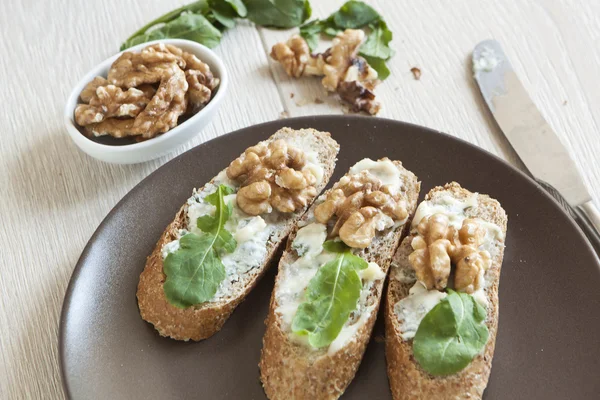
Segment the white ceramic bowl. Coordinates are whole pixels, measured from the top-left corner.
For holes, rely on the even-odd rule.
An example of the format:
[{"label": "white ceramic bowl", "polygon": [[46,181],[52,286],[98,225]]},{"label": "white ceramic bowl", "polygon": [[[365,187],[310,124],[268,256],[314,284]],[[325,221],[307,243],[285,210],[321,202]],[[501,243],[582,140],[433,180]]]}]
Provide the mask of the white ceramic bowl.
[{"label": "white ceramic bowl", "polygon": [[128,164],[138,163],[154,159],[173,151],[196,135],[209,123],[216,113],[226,93],[229,81],[226,69],[221,59],[211,49],[192,41],[180,39],[166,39],[141,44],[126,50],[136,52],[153,43],[162,43],[174,45],[194,54],[209,66],[214,76],[220,78],[220,83],[212,99],[204,108],[181,124],[163,134],[149,140],[138,143],[123,145],[109,145],[98,143],[87,137],[79,130],[74,120],[74,109],[78,103],[79,95],[87,83],[97,76],[107,76],[110,66],[122,53],[117,54],[101,63],[84,76],[74,88],[71,93],[65,106],[64,119],[67,130],[72,139],[81,150],[95,158],[109,163]]}]

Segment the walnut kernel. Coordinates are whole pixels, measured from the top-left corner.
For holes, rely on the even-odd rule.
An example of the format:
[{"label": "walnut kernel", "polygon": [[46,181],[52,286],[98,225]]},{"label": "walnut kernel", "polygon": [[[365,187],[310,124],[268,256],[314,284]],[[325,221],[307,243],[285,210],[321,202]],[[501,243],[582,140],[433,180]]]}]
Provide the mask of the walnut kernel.
[{"label": "walnut kernel", "polygon": [[[313,169],[307,164],[306,155],[300,150],[290,146],[283,140],[276,140],[265,145],[264,143],[248,148],[243,155],[239,157],[230,164],[226,171],[228,177],[241,183],[242,189],[260,183],[263,188],[265,184],[270,187],[268,196],[261,200],[273,208],[284,213],[293,212],[306,206],[317,194],[315,186],[318,182]],[[266,212],[271,212],[272,208],[251,208],[243,206],[238,199],[238,204],[243,211],[252,215],[256,215]]]},{"label": "walnut kernel", "polygon": [[406,202],[400,198],[400,194],[392,195],[388,187],[384,186],[379,179],[367,171],[357,174],[344,176],[335,185],[322,202],[315,209],[314,215],[318,222],[326,224],[335,217],[334,225],[329,236],[333,237],[337,235],[349,246],[357,248],[364,248],[370,245],[377,232],[388,228],[393,225],[394,221],[405,221],[408,215]]},{"label": "walnut kernel", "polygon": [[485,238],[485,231],[476,219],[464,219],[462,227],[458,231],[450,225],[448,216],[438,213],[423,219],[417,226],[418,235],[412,241],[413,252],[409,256],[409,261],[416,273],[417,278],[430,290],[434,288],[440,290],[446,288],[451,271],[451,265],[455,263],[454,289],[471,294],[483,285],[483,275],[492,262],[488,251],[480,251],[479,247]]}]

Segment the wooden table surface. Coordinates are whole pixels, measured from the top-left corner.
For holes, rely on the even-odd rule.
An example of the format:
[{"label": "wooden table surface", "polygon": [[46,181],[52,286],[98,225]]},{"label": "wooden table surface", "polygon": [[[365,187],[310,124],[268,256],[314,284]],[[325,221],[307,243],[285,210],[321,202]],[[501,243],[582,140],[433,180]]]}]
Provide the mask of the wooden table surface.
[{"label": "wooden table surface", "polygon": [[[109,165],[97,161],[80,152],[69,138],[63,125],[62,110],[72,86],[93,66],[118,51],[121,41],[141,25],[185,2],[168,0],[100,1],[25,0],[0,3],[0,27],[2,34],[0,65],[1,140],[0,145],[0,261],[0,399],[63,398],[58,364],[57,341],[59,315],[68,281],[82,249],[104,216],[134,185],[176,154],[143,164],[129,166]],[[420,124],[463,138],[515,164],[519,163],[485,106],[471,76],[470,55],[474,46],[485,38],[499,39],[529,93],[576,160],[596,201],[600,200],[600,12],[600,2],[569,0],[471,0],[444,1],[388,0],[371,2],[385,17],[394,35],[395,56],[390,62],[392,74],[376,91],[384,106],[379,116]],[[271,45],[290,36],[290,31],[271,31],[243,22],[227,32],[216,50],[223,58],[232,78],[228,95],[214,122],[178,153],[230,131],[286,116],[343,113],[337,101],[327,95],[316,79],[293,81],[267,57]],[[343,4],[343,0],[312,0],[313,16],[323,18]],[[415,80],[409,70],[416,66],[422,70],[421,80]]]}]

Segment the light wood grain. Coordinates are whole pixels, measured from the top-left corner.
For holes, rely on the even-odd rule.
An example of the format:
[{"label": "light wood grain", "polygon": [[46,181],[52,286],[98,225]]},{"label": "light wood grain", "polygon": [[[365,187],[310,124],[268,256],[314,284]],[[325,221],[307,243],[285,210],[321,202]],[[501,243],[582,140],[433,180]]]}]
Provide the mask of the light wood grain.
[{"label": "light wood grain", "polygon": [[[42,1],[0,2],[0,27],[2,34],[0,65],[2,139],[0,143],[0,222],[0,261],[0,399],[63,398],[58,367],[57,338],[59,313],[68,280],[81,251],[98,224],[116,202],[140,180],[176,154],[135,166],[114,166],[98,162],[76,150],[63,128],[62,111],[68,92],[86,71],[118,50],[119,43],[137,27],[184,2],[166,0],[81,2],[52,0]],[[392,74],[376,91],[384,105],[381,116],[421,124],[461,137],[519,165],[516,157],[491,118],[471,78],[469,58],[472,48],[480,41],[492,37],[500,40],[530,95],[575,158],[597,202],[600,198],[600,93],[597,88],[600,65],[600,2],[544,0],[532,1],[454,1],[384,0],[370,2],[384,14],[395,35],[393,45],[397,53],[390,63]],[[207,140],[239,128],[278,118],[283,110],[290,116],[343,113],[336,99],[326,94],[317,79],[293,80],[267,58],[271,45],[286,39],[294,31],[273,31],[242,23],[227,33],[216,51],[223,57],[232,78],[229,95],[215,121],[178,153]],[[315,16],[324,17],[344,3],[338,0],[312,1]],[[421,80],[415,81],[409,69],[415,65],[422,70]],[[325,100],[323,104],[314,104],[315,99]]]}]

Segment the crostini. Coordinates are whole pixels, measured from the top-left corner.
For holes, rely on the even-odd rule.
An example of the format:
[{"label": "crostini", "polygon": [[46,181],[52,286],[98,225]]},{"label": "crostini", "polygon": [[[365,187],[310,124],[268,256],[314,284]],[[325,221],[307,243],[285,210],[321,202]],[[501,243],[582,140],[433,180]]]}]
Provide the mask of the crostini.
[{"label": "crostini", "polygon": [[254,287],[276,252],[298,220],[327,184],[335,167],[339,146],[329,133],[309,129],[295,130],[284,127],[268,139],[248,149],[201,189],[195,190],[163,233],[140,275],[137,296],[141,317],[153,325],[160,335],[179,340],[203,340],[218,332],[236,307]]},{"label": "crostini", "polygon": [[508,217],[499,202],[485,195],[470,192],[454,182],[432,189],[418,208],[413,219],[410,235],[404,239],[392,262],[385,309],[387,370],[393,399],[480,399],[487,385],[494,351],[498,320],[498,289]]},{"label": "crostini", "polygon": [[416,208],[420,185],[415,175],[404,168],[400,162],[385,158],[378,161],[367,159],[360,161],[328,191],[318,198],[290,235],[286,249],[280,261],[267,319],[260,364],[261,380],[266,394],[271,400],[336,399],[341,396],[355,375],[370,337],[380,303],[384,282],[392,256],[401,239],[408,231],[409,221]]}]

